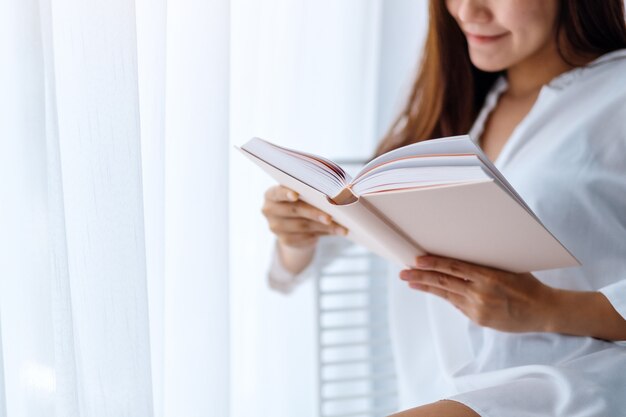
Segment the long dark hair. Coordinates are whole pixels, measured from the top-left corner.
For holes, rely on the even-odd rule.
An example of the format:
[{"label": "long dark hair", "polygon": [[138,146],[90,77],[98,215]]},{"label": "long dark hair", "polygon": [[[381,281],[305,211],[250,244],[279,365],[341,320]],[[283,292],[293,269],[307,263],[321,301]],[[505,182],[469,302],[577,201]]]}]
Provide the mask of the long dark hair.
[{"label": "long dark hair", "polygon": [[[405,106],[375,151],[377,155],[399,147],[420,141],[439,137],[463,134],[468,132],[480,109],[490,88],[501,73],[491,73],[480,70],[471,63],[465,37],[458,25],[445,6],[445,0],[431,0],[429,6],[429,28],[419,71]],[[581,56],[596,56],[626,47],[626,25],[623,0],[561,0],[556,25],[556,37],[558,52],[565,62],[572,66],[578,66]]]}]

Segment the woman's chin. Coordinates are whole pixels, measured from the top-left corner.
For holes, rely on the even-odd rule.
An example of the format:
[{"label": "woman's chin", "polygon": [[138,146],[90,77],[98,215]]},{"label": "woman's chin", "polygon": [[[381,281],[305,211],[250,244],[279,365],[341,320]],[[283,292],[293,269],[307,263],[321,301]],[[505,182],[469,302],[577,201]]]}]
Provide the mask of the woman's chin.
[{"label": "woman's chin", "polygon": [[494,60],[488,59],[471,59],[473,65],[477,68],[482,71],[489,72],[498,72],[506,70],[509,67],[508,63],[501,63]]},{"label": "woman's chin", "polygon": [[509,60],[497,59],[492,56],[484,56],[477,54],[470,54],[470,59],[473,65],[482,71],[489,72],[499,72],[505,70],[513,64]]}]

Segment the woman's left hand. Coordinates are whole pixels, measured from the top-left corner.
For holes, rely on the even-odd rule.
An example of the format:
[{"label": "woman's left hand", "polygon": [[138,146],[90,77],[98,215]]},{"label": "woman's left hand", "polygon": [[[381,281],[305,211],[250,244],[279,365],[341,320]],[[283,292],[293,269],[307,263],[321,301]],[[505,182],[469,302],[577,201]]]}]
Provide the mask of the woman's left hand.
[{"label": "woman's left hand", "polygon": [[411,288],[430,293],[445,299],[456,307],[475,323],[502,331],[513,332],[533,332],[550,331],[556,290],[542,283],[530,273],[517,274],[452,259],[429,255],[417,258],[417,268],[400,271],[400,278],[408,282]]}]

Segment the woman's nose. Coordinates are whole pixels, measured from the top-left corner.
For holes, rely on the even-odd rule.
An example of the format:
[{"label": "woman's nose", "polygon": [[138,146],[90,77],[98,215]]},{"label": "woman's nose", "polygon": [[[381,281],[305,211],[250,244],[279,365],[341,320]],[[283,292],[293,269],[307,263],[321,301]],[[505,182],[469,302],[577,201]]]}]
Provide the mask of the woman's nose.
[{"label": "woman's nose", "polygon": [[459,20],[465,23],[485,23],[491,20],[492,15],[487,1],[483,0],[456,0],[457,6],[457,16]]}]

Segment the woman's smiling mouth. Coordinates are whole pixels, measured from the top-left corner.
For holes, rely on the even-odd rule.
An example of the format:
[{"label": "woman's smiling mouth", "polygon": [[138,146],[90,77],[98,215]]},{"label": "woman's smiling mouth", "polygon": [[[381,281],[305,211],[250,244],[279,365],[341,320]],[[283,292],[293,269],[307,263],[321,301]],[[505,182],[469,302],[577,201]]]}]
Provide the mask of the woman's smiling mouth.
[{"label": "woman's smiling mouth", "polygon": [[468,32],[464,32],[469,43],[477,44],[481,44],[481,45],[493,43],[507,36],[508,32],[500,34],[494,35],[484,35],[476,34]]}]

